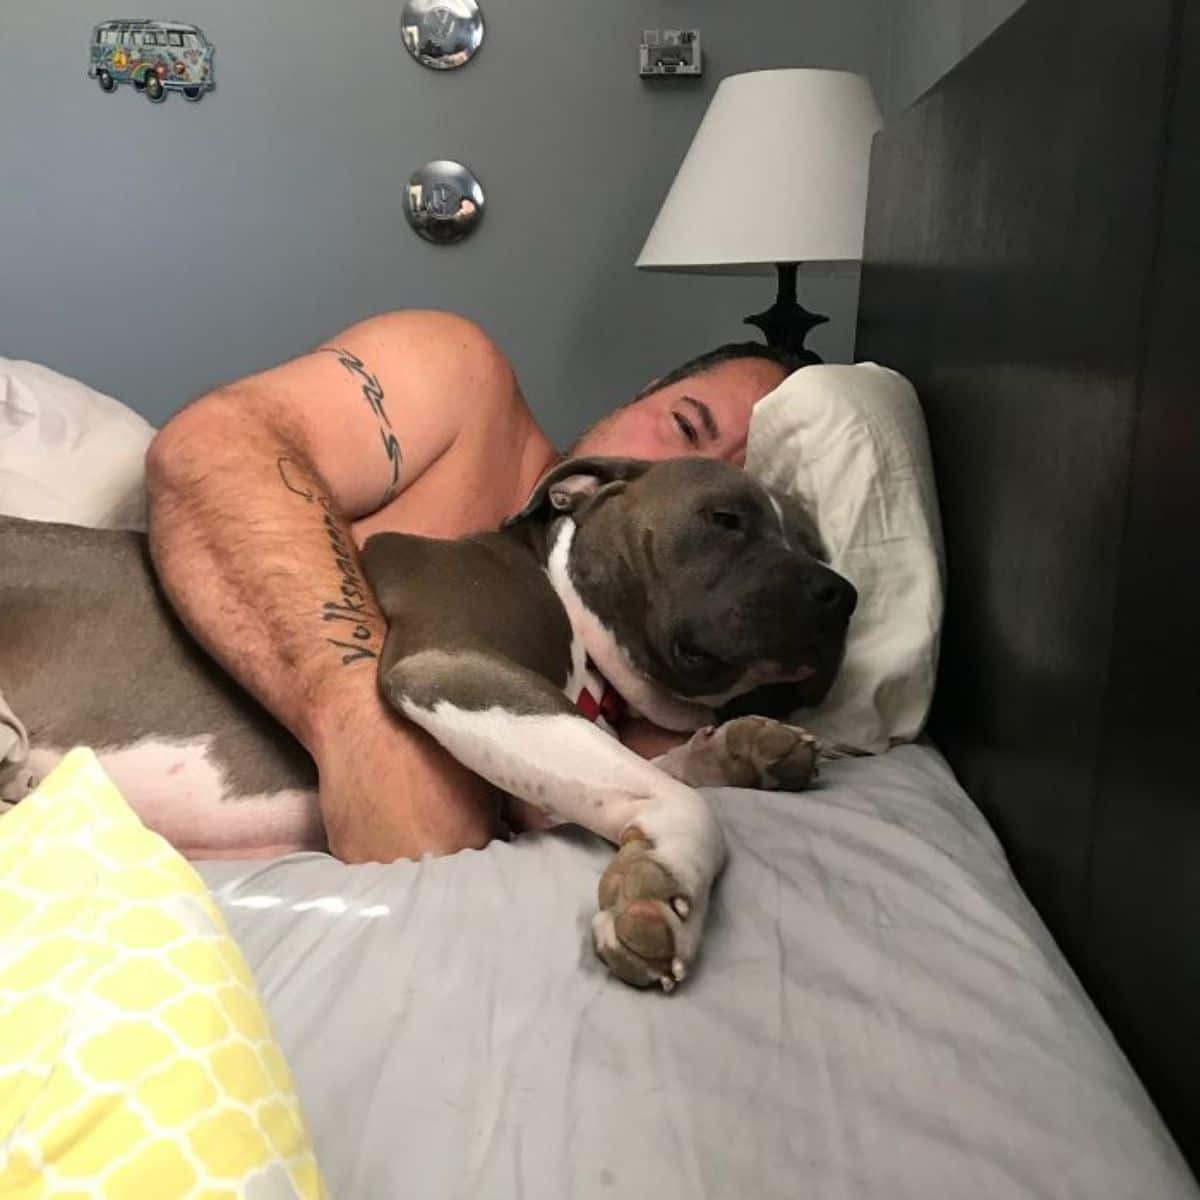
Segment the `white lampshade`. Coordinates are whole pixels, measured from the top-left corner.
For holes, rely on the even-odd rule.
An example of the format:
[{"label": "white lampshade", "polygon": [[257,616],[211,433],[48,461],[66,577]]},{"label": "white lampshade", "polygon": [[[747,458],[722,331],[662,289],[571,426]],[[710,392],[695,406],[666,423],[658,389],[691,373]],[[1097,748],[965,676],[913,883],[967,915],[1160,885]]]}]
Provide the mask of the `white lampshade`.
[{"label": "white lampshade", "polygon": [[868,80],[857,74],[834,70],[786,69],[751,72],[728,77],[719,84],[636,263],[640,269],[739,274],[774,273],[775,264],[792,262],[827,268],[861,261],[871,140],[883,123]]}]

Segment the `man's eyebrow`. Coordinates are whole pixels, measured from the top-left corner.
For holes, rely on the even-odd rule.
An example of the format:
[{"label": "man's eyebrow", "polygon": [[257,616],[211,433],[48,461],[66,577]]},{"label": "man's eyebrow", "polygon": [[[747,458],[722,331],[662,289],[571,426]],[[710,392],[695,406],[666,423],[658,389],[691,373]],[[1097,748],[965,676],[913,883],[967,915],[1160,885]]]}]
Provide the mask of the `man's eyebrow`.
[{"label": "man's eyebrow", "polygon": [[691,404],[696,410],[706,431],[713,440],[719,439],[720,431],[712,411],[703,401],[689,395],[682,395],[681,400]]}]

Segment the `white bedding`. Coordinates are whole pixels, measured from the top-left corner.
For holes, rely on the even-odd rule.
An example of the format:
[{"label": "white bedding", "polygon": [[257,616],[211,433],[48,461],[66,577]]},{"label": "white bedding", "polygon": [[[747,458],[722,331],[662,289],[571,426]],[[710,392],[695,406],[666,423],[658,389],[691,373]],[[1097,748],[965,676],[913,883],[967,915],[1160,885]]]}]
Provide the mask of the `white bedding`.
[{"label": "white bedding", "polygon": [[1200,1194],[1138,1081],[1012,877],[989,829],[932,748],[908,745],[881,757],[828,763],[821,789],[799,796],[722,789],[711,793],[730,837],[731,862],[717,890],[702,966],[674,996],[636,992],[606,977],[586,940],[596,881],[611,851],[587,835],[558,831],[424,863],[350,867],[318,854],[268,864],[215,863],[202,866],[256,974],[297,1082],[331,1191],[339,1200],[425,1198],[823,1198],[913,1200],[1063,1197],[1163,1200]]},{"label": "white bedding", "polygon": [[146,506],[143,485],[143,462],[155,430],[146,420],[122,403],[44,365],[0,357],[0,513],[25,518],[107,528],[145,528]]}]

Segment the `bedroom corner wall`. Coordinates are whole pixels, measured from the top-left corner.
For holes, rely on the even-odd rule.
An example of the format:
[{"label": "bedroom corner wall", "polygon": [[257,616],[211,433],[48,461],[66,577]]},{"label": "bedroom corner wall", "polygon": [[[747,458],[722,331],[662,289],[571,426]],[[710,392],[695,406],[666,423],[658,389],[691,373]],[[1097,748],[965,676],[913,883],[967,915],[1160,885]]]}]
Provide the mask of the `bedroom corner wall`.
[{"label": "bedroom corner wall", "polygon": [[[553,438],[564,442],[655,374],[721,341],[750,336],[740,319],[771,302],[772,281],[640,274],[632,263],[719,78],[746,69],[800,65],[847,68],[871,76],[882,101],[886,54],[873,0],[760,0],[735,6],[716,0],[579,5],[546,0],[483,1],[488,33],[479,57],[459,72],[433,73],[412,62],[400,42],[398,3],[358,0],[335,6],[312,2],[205,0],[115,6],[90,0],[13,0],[0,6],[0,355],[39,360],[126,401],[158,424],[199,392],[299,353],[363,316],[400,306],[444,306],[480,320],[512,357],[531,403]],[[155,106],[126,85],[106,96],[86,73],[91,26],[121,14],[169,17],[199,24],[215,47],[216,92],[193,105],[174,94]],[[490,207],[477,235],[459,246],[437,249],[414,238],[401,211],[401,187],[413,169],[433,157],[459,157],[482,179]],[[704,79],[649,85],[636,76],[636,50],[642,27],[700,26],[707,61]],[[806,305],[833,318],[812,337],[820,354],[844,361],[852,348],[857,279],[815,280],[803,290]],[[752,213],[754,180],[745,180],[732,193]]]},{"label": "bedroom corner wall", "polygon": [[890,11],[889,50],[886,70],[887,80],[880,101],[887,112],[898,112],[907,107],[1019,8],[1025,0],[883,0]]}]

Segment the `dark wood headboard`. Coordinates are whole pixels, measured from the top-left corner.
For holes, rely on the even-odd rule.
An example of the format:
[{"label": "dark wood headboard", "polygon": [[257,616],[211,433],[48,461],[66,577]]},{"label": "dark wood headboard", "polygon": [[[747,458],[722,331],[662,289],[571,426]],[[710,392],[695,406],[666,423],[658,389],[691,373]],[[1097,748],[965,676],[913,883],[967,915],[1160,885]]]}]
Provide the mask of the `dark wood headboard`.
[{"label": "dark wood headboard", "polygon": [[874,148],[856,356],[903,370],[920,392],[929,424],[947,544],[947,616],[931,733],[999,834],[1020,879],[1128,1054],[1194,1167],[1200,1164],[1200,296],[1200,0],[1030,0],[991,38],[877,137]]}]

